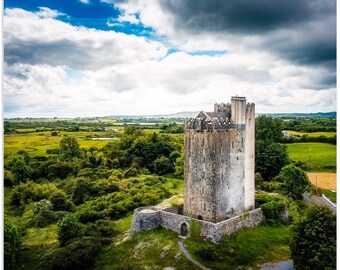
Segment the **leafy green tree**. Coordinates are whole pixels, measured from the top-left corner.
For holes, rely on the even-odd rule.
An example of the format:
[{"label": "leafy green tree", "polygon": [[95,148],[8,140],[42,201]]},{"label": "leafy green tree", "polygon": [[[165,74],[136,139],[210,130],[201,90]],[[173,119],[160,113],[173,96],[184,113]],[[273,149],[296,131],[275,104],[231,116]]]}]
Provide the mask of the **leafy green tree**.
[{"label": "leafy green tree", "polygon": [[11,222],[5,218],[4,223],[4,255],[5,265],[10,264],[15,262],[17,253],[19,249],[22,244],[22,240],[20,232],[18,228]]},{"label": "leafy green tree", "polygon": [[308,191],[310,187],[310,183],[308,177],[304,171],[297,167],[292,164],[290,164],[290,165],[283,167],[280,175],[285,187],[287,195],[295,199],[302,199],[302,195],[304,191]]},{"label": "leafy green tree", "polygon": [[260,115],[262,116],[258,116],[255,120],[255,134],[256,140],[262,140],[278,142],[282,137],[282,125],[281,127],[282,120],[268,116],[264,115]]},{"label": "leafy green tree", "polygon": [[20,183],[25,182],[30,178],[32,170],[30,166],[26,165],[26,163],[21,159],[17,159],[13,164],[11,170],[14,175],[14,184],[16,184],[16,185]]},{"label": "leafy green tree", "polygon": [[58,223],[58,233],[57,231],[59,241],[61,246],[64,246],[72,239],[80,237],[84,235],[84,226],[72,215],[67,215],[59,222]]},{"label": "leafy green tree", "polygon": [[73,203],[67,200],[66,194],[62,191],[57,191],[51,195],[49,199],[50,199],[52,205],[51,210],[56,211],[67,211],[71,212],[74,211],[74,207],[75,208]]},{"label": "leafy green tree", "polygon": [[160,157],[154,161],[154,172],[159,175],[164,175],[162,174],[170,173],[174,171],[174,166],[172,161],[168,158],[164,157]]},{"label": "leafy green tree", "polygon": [[327,269],[336,269],[336,216],[328,209],[324,207],[314,205],[309,208],[303,217],[293,228],[293,234],[290,246],[293,261],[294,265],[297,270],[304,269],[322,270]]},{"label": "leafy green tree", "polygon": [[65,158],[81,157],[81,152],[79,144],[76,138],[72,136],[68,136],[61,139],[59,145],[59,153]]},{"label": "leafy green tree", "polygon": [[289,164],[289,159],[287,151],[286,146],[278,143],[267,141],[257,141],[255,145],[255,171],[261,174],[264,180],[268,181],[269,180],[280,173],[282,167]]}]

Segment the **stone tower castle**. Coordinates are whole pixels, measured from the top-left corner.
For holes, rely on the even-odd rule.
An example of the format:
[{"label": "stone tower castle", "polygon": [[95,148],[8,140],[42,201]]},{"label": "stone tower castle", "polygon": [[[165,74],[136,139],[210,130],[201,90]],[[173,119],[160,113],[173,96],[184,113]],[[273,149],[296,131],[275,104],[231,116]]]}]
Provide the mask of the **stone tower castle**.
[{"label": "stone tower castle", "polygon": [[223,103],[214,105],[214,112],[207,112],[201,111],[196,118],[185,121],[185,149],[184,172],[185,185],[184,200],[184,215],[194,218],[216,223],[227,219],[243,212],[255,209],[255,200],[254,196],[255,188],[254,174],[255,108],[255,103],[246,104],[246,97],[231,97],[231,103],[225,104]]}]

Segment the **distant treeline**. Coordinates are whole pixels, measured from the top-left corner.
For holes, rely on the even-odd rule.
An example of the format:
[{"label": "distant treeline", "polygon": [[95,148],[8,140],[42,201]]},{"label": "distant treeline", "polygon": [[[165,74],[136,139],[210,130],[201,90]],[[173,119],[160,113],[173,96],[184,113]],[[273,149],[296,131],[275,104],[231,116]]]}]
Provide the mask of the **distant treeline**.
[{"label": "distant treeline", "polygon": [[327,143],[336,145],[336,136],[328,137],[325,136],[311,137],[305,134],[299,137],[294,136],[290,137],[283,137],[278,141],[281,143],[294,143],[311,142],[316,142]]},{"label": "distant treeline", "polygon": [[287,121],[282,121],[282,129],[285,130],[290,130],[306,132],[336,132],[336,118],[313,118],[315,119],[307,118],[303,118],[301,119],[295,119]]}]

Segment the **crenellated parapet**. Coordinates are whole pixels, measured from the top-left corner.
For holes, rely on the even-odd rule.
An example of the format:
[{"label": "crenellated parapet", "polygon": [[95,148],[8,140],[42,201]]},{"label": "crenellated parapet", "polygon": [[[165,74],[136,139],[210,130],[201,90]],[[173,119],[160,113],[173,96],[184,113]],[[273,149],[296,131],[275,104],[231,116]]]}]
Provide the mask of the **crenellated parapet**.
[{"label": "crenellated parapet", "polygon": [[222,117],[218,118],[218,117],[209,118],[195,117],[197,118],[192,118],[185,121],[184,126],[185,130],[206,131],[221,130],[225,130],[234,128],[234,126],[230,118],[226,118]]}]

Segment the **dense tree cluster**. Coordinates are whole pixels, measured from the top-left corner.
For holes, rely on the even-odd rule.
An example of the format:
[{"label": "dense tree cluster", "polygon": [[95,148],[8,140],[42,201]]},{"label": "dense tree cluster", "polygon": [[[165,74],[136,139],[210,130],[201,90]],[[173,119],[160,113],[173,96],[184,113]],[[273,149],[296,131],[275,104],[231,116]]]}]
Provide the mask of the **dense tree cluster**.
[{"label": "dense tree cluster", "polygon": [[304,269],[314,269],[318,270],[329,269],[336,269],[336,216],[331,211],[326,208],[314,205],[308,209],[303,217],[293,228],[293,237],[290,246],[294,265],[297,270]]}]

